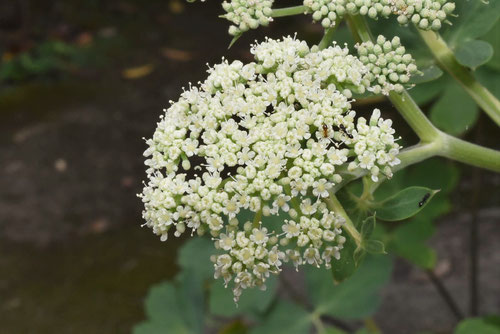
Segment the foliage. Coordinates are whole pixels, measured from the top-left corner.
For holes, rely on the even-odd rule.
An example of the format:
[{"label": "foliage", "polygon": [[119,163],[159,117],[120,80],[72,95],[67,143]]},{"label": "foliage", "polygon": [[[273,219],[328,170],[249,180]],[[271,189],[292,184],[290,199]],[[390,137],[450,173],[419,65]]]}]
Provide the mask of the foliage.
[{"label": "foliage", "polygon": [[334,285],[329,271],[309,266],[305,273],[306,287],[310,300],[298,302],[282,298],[278,292],[279,283],[275,277],[269,281],[267,291],[252,289],[245,291],[237,304],[234,303],[231,291],[223,286],[222,282],[216,281],[203,270],[197,270],[192,261],[184,262],[190,255],[209,254],[213,251],[213,245],[208,239],[198,238],[187,241],[180,250],[178,260],[181,271],[173,280],[164,282],[152,287],[145,301],[145,310],[148,320],[135,326],[133,334],[166,333],[202,333],[208,328],[216,329],[218,333],[305,333],[318,322],[321,316],[330,316],[340,319],[362,319],[373,314],[380,302],[380,289],[388,282],[392,269],[392,258],[385,256],[369,256],[352,277],[342,283]]},{"label": "foliage", "polygon": [[[437,253],[426,244],[435,231],[436,220],[451,209],[449,198],[459,179],[458,168],[450,162],[436,158],[420,162],[437,155],[496,171],[500,170],[498,152],[479,147],[452,137],[462,135],[473,127],[479,116],[480,107],[500,125],[499,90],[493,86],[500,72],[498,43],[494,40],[499,27],[500,1],[496,0],[486,4],[479,1],[457,2],[457,18],[452,28],[443,28],[440,35],[433,32],[439,30],[445,17],[429,22],[430,11],[419,8],[421,16],[413,16],[405,12],[409,7],[360,6],[361,2],[305,1],[303,6],[272,10],[273,2],[249,3],[234,0],[223,4],[231,25],[232,45],[243,32],[271,23],[272,17],[309,13],[325,27],[325,34],[318,47],[310,50],[313,59],[326,59],[332,51],[326,48],[333,43],[333,32],[341,19],[347,19],[354,38],[347,37],[341,27],[338,32],[339,40],[355,40],[360,62],[367,66],[366,90],[331,75],[328,84],[347,87],[343,94],[357,97],[381,93],[386,94],[422,141],[400,153],[402,168],[393,176],[391,170],[379,175],[379,166],[366,168],[366,162],[337,164],[335,183],[310,190],[307,186],[301,197],[290,191],[293,161],[284,163],[281,174],[287,199],[281,201],[289,215],[279,216],[279,209],[253,210],[256,214],[243,210],[235,219],[230,214],[233,232],[239,227],[266,235],[267,231],[256,228],[286,225],[285,234],[293,229],[288,219],[311,211],[309,205],[316,196],[323,207],[343,218],[344,237],[336,236],[336,240],[342,240],[335,256],[331,257],[331,270],[322,270],[309,266],[303,272],[305,287],[297,291],[283,280],[271,279],[265,292],[254,289],[244,292],[237,308],[233,304],[230,291],[211,278],[211,265],[194,264],[192,260],[198,254],[207,257],[215,252],[208,240],[188,241],[180,253],[179,264],[183,269],[173,282],[166,282],[152,289],[146,301],[146,312],[149,320],[137,326],[134,333],[146,333],[163,327],[163,333],[188,331],[199,333],[209,328],[224,333],[307,333],[313,329],[319,333],[342,333],[342,329],[327,325],[325,319],[346,320],[365,320],[375,313],[380,302],[380,291],[390,279],[393,259],[398,256],[425,270],[432,270],[436,265]],[[297,65],[289,61],[299,59],[305,51],[293,51],[283,56],[274,50],[286,49],[270,38],[264,44],[253,46],[257,61],[256,70],[261,79],[271,72],[270,81],[281,76],[296,79],[293,71],[287,72],[286,68],[315,69],[311,59]],[[455,330],[456,334],[499,332],[498,317],[464,319]],[[362,16],[373,18],[389,16],[396,13],[400,16],[387,24],[371,23],[373,31],[380,35],[375,43],[370,29]],[[220,72],[203,85],[217,91],[229,64],[224,63]],[[348,146],[353,133],[346,130],[343,124],[336,124],[337,138],[344,138],[342,144]],[[327,138],[330,130],[327,124],[320,122],[311,127],[320,139]],[[163,211],[157,210],[158,222],[153,226],[165,241],[168,228],[163,229]],[[284,94],[283,103],[299,110],[306,104]],[[412,99],[412,95],[419,105],[430,104],[429,120]],[[227,235],[212,231],[218,249]],[[159,314],[169,313],[171,308],[175,308],[164,320],[175,314],[177,318],[166,325]],[[415,72],[413,56],[422,76],[410,79],[408,74]],[[152,189],[145,201],[156,202],[156,189]],[[313,137],[307,142],[297,142],[297,148],[312,146]],[[380,115],[378,110],[369,122],[372,126],[378,122]],[[233,180],[228,180],[221,192],[234,188]],[[217,269],[224,265],[220,257],[213,256]],[[162,152],[166,144],[160,141],[152,146]],[[166,167],[173,171],[180,162],[179,158]],[[304,202],[289,211],[288,200],[293,207],[298,198]],[[493,87],[492,94],[476,80],[476,76],[487,86]],[[403,87],[409,83],[416,86],[407,94]],[[306,258],[318,267],[321,262],[313,257]],[[359,145],[349,152],[351,158],[358,153]],[[179,101],[183,115],[187,99]],[[287,246],[297,240],[285,240],[280,246]],[[288,39],[286,43],[300,45],[300,41]],[[180,235],[186,229],[183,223],[176,233]],[[164,160],[158,160],[158,169],[164,168]],[[448,6],[445,13],[449,15],[455,6]],[[438,9],[442,4],[426,1]],[[237,78],[244,89],[247,81]],[[375,90],[370,82],[381,84]],[[375,330],[369,326],[359,332]],[[400,27],[411,21],[416,25]],[[367,125],[364,119],[358,130]],[[231,260],[238,261],[237,251]],[[170,298],[168,302],[158,302],[163,298]],[[190,166],[187,158],[183,157],[186,166]],[[228,240],[228,250],[234,240]],[[179,208],[172,205],[172,213]],[[233,276],[224,276],[229,282]]]},{"label": "foliage", "polygon": [[0,82],[16,82],[25,80],[36,77],[45,77],[50,75],[72,71],[88,62],[90,49],[85,47],[78,46],[61,41],[55,40],[48,40],[42,42],[31,49],[15,55],[3,53],[0,70]]}]

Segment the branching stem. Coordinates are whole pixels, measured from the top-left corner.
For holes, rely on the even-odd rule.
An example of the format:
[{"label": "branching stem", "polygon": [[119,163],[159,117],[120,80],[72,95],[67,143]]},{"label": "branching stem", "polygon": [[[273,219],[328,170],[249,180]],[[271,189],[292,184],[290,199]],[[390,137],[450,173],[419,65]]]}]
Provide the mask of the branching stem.
[{"label": "branching stem", "polygon": [[489,116],[496,124],[500,126],[500,101],[487,89],[476,80],[472,73],[472,71],[459,63],[452,51],[447,44],[438,33],[431,31],[425,31],[417,29],[424,42],[426,43],[437,62],[440,67],[448,72],[456,81],[460,83],[467,92],[476,102]]}]

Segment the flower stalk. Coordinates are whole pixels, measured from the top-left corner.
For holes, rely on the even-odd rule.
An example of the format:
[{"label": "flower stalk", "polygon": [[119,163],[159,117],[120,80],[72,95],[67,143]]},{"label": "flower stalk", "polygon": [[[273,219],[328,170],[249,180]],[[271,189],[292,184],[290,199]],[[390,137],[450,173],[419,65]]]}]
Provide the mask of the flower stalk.
[{"label": "flower stalk", "polygon": [[357,246],[360,247],[362,243],[362,237],[361,235],[354,225],[354,224],[333,192],[330,192],[330,196],[323,199],[326,204],[331,211],[335,212],[344,218],[345,222],[342,228],[346,230],[349,235],[353,238]]},{"label": "flower stalk", "polygon": [[287,7],[283,8],[273,9],[272,12],[271,16],[274,17],[280,17],[291,16],[295,15],[304,14],[307,10],[308,9],[304,6],[295,6],[291,7]]},{"label": "flower stalk", "polygon": [[[474,166],[500,172],[500,152],[495,150],[476,145],[449,135],[442,132],[435,127],[425,115],[408,93],[405,91],[400,94],[392,91],[389,95],[390,100],[410,126],[421,139],[421,143],[411,149],[401,151],[399,157],[402,163],[394,168],[397,170],[404,168],[411,164],[416,163],[436,155],[445,157]],[[364,18],[358,15],[347,16],[347,21],[355,39],[360,42],[374,41],[371,32]],[[467,81],[474,92],[482,92],[481,94],[491,94],[483,87],[484,90],[478,88],[478,84],[469,72],[467,75],[459,71],[463,76],[475,82]],[[420,33],[427,37],[431,36],[435,43],[439,46],[438,50],[444,54],[445,50],[444,47],[448,48],[444,41],[439,41],[433,33],[421,31]],[[488,104],[495,105],[499,102],[492,96],[493,99],[489,99]],[[449,55],[441,56],[441,58],[449,59]],[[499,104],[496,110],[500,110],[500,104]],[[495,109],[489,108],[490,112]],[[451,53],[455,62],[457,61]]]},{"label": "flower stalk", "polygon": [[[393,91],[389,93],[389,99],[397,109],[410,126],[423,142],[430,142],[436,138],[437,138],[439,132],[421,110],[416,103],[406,91],[399,93]],[[351,15],[347,17],[348,25],[353,34],[354,38],[359,42],[364,42],[375,41],[368,26],[364,18],[359,15]]]}]

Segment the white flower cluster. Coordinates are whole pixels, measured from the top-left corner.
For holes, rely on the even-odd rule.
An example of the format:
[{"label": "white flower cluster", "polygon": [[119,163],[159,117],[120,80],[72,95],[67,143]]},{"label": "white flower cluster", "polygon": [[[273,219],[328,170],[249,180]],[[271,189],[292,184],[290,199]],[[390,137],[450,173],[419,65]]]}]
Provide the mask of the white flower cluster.
[{"label": "white flower cluster", "polygon": [[341,18],[346,14],[360,14],[375,19],[379,17],[387,18],[391,15],[397,15],[397,19],[400,24],[405,25],[411,21],[416,24],[419,28],[427,30],[439,30],[449,14],[453,12],[455,8],[455,4],[446,0],[304,0],[303,4],[312,14],[314,21],[320,22],[326,28],[333,26],[337,18]]},{"label": "white flower cluster", "polygon": [[404,85],[408,83],[412,75],[418,73],[415,61],[411,55],[406,53],[405,47],[401,45],[399,37],[395,37],[390,41],[380,34],[375,43],[367,42],[355,45],[359,56],[360,61],[368,67],[372,76],[369,80],[374,82],[370,89],[376,94],[382,93],[386,95],[392,90],[399,92],[403,91]]},{"label": "white flower cluster", "polygon": [[234,24],[229,27],[229,35],[237,36],[251,29],[256,29],[261,25],[266,26],[273,20],[271,16],[272,10],[271,8],[273,4],[274,0],[233,0],[229,1],[224,1],[222,4],[223,9],[228,13],[222,16]]},{"label": "white flower cluster", "polygon": [[[243,289],[255,286],[265,287],[266,276],[281,271],[282,262],[291,261],[297,266],[305,263],[328,266],[333,258],[339,258],[345,238],[341,235],[342,217],[328,210],[324,202],[331,188],[343,180],[338,167],[347,165],[349,169],[365,168],[375,181],[380,173],[391,176],[391,166],[398,164],[399,145],[395,141],[391,121],[380,119],[380,111],[375,110],[369,122],[361,117],[356,119],[349,100],[353,91],[361,93],[370,88],[370,71],[357,57],[350,55],[348,49],[336,45],[320,50],[288,36],[282,40],[268,40],[251,48],[257,62],[245,64],[239,61],[221,63],[209,69],[209,76],[201,85],[183,92],[162,117],[152,138],[146,141],[149,147],[145,152],[148,180],[141,195],[145,208],[143,215],[147,225],[165,241],[170,228],[175,228],[174,236],[179,236],[188,228],[200,235],[208,231],[214,239],[216,247],[226,253],[214,257],[215,275],[234,282],[233,290],[236,300]],[[281,215],[289,218],[273,231],[263,217]],[[254,222],[246,221],[238,214],[242,211],[255,213]]]}]

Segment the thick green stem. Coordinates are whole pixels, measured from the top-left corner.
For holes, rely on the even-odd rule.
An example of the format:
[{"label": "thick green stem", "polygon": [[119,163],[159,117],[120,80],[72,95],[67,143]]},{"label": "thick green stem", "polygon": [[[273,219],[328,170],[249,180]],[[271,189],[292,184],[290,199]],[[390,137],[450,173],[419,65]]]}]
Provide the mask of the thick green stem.
[{"label": "thick green stem", "polygon": [[445,70],[460,83],[467,92],[476,102],[489,116],[496,124],[500,126],[500,101],[489,91],[477,81],[473,75],[471,70],[465,67],[458,62],[452,51],[440,35],[434,32],[417,29],[419,31],[420,35],[429,48],[440,67]]},{"label": "thick green stem", "polygon": [[442,144],[440,140],[436,140],[428,143],[420,143],[416,145],[401,150],[398,156],[401,162],[397,165],[392,168],[392,172],[396,172],[409,166],[425,160],[432,157],[437,155],[441,152],[442,148]]},{"label": "thick green stem", "polygon": [[399,93],[393,91],[389,93],[389,99],[398,110],[402,116],[418,136],[423,142],[430,142],[438,136],[439,132],[421,110],[416,103],[406,91]]},{"label": "thick green stem", "polygon": [[296,15],[303,14],[307,12],[307,7],[303,6],[292,6],[294,7],[290,7],[274,9],[273,8],[271,16],[274,17],[280,17]]},{"label": "thick green stem", "polygon": [[495,150],[474,144],[468,142],[446,134],[441,133],[441,139],[443,147],[438,154],[441,156],[449,158],[470,165],[498,172],[500,172],[500,151]]},{"label": "thick green stem", "polygon": [[[500,172],[500,151],[498,151],[473,144],[438,131],[438,136],[430,142],[422,142],[416,145],[403,149],[398,156],[401,162],[392,168],[394,173],[409,166],[420,162],[435,156],[440,156],[481,168],[491,170],[496,172]],[[342,182],[335,185],[331,190],[333,194],[343,187],[347,184],[367,174],[366,170],[359,168],[351,172],[345,172],[339,171],[343,178]],[[378,185],[384,181],[382,176],[375,186],[370,189],[374,191]]]},{"label": "thick green stem", "polygon": [[357,246],[360,246],[362,242],[362,238],[361,235],[354,225],[354,224],[345,211],[343,207],[336,197],[334,193],[330,191],[330,196],[323,199],[326,204],[330,210],[342,216],[346,220],[343,226],[342,226],[349,234],[355,241]]},{"label": "thick green stem", "polygon": [[[430,142],[438,136],[439,132],[420,109],[416,103],[407,92],[397,93],[393,91],[389,93],[389,98],[392,103],[398,110],[403,117],[423,142]],[[347,20],[349,27],[353,34],[355,39],[359,42],[375,41],[368,26],[364,18],[359,15],[353,15],[351,16],[347,16]]]}]

